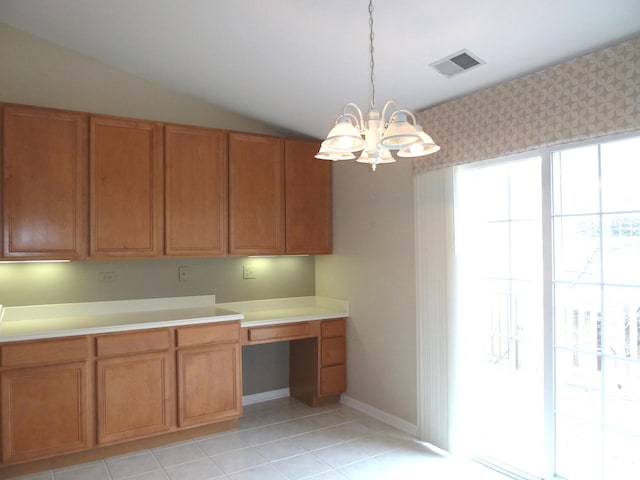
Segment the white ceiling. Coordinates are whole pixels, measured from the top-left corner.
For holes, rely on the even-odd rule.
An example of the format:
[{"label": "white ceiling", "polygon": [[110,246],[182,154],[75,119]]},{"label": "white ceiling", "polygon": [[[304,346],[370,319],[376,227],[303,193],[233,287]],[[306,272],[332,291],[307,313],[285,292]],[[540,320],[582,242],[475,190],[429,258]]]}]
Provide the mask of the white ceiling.
[{"label": "white ceiling", "polygon": [[[0,0],[0,21],[142,77],[209,102],[255,118],[282,129],[319,138],[324,137],[345,103],[353,101],[366,110],[369,103],[369,43],[368,0]],[[520,76],[640,35],[640,0],[377,0],[374,5],[376,104],[379,109],[388,98],[396,98],[402,108],[418,111],[460,96]],[[466,48],[487,63],[453,78],[444,77],[428,65]]]}]

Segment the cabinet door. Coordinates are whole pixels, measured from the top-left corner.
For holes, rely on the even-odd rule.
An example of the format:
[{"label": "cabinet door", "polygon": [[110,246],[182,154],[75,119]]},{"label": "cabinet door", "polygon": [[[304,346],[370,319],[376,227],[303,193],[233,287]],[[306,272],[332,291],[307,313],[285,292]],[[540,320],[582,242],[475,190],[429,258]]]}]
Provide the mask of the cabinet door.
[{"label": "cabinet door", "polygon": [[240,416],[242,412],[241,372],[240,367],[241,357],[239,344],[223,344],[221,345],[186,349],[178,351],[178,423],[180,427],[213,422]]},{"label": "cabinet door", "polygon": [[97,409],[98,443],[102,444],[146,436],[167,431],[175,426],[175,400],[173,375],[176,373],[171,364],[171,356],[168,351],[148,354],[102,359],[97,359]]},{"label": "cabinet door", "polygon": [[284,254],[285,227],[284,208],[285,195],[284,188],[284,174],[283,139],[257,135],[230,133],[229,138],[229,162],[230,240],[229,251],[233,254]]},{"label": "cabinet door", "polygon": [[95,257],[121,256],[146,257],[160,256],[162,252],[163,224],[163,160],[162,127],[159,123],[103,117],[92,117],[90,124],[90,165],[91,169],[90,194],[90,221],[91,225],[90,254]]},{"label": "cabinet door", "polygon": [[88,188],[87,119],[85,115],[78,113],[8,105],[3,108],[3,175],[2,182],[4,230],[3,254],[7,257],[29,257],[75,259],[85,257],[87,253],[87,204],[86,197]]},{"label": "cabinet door", "polygon": [[2,454],[3,462],[8,463],[30,460],[84,449],[90,447],[87,416],[88,407],[87,366],[85,362],[77,362],[62,365],[8,370],[1,373]]},{"label": "cabinet door", "polygon": [[332,162],[320,160],[313,157],[318,152],[319,144],[315,142],[296,140],[286,140],[285,145],[286,232],[286,252],[293,254],[328,254],[332,252],[332,182],[331,169]]},{"label": "cabinet door", "polygon": [[166,220],[165,251],[166,255],[197,256],[218,256],[225,255],[227,251],[227,186],[228,182],[227,131],[177,126],[165,126],[165,216]]}]

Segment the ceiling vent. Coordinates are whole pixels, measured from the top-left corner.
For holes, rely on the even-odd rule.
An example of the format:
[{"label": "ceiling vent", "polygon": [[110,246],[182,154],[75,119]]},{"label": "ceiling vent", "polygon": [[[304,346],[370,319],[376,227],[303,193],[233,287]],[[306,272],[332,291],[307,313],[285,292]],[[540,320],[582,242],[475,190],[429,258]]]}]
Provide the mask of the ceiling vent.
[{"label": "ceiling vent", "polygon": [[450,77],[484,64],[486,63],[467,50],[462,50],[443,59],[431,64],[430,65],[443,75]]}]

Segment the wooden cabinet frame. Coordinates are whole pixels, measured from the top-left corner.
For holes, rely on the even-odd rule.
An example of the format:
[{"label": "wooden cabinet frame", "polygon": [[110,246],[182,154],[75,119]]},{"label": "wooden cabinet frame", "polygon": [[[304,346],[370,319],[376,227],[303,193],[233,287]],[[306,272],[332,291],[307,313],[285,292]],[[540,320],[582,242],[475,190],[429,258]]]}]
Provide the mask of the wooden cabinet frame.
[{"label": "wooden cabinet frame", "polygon": [[91,257],[160,257],[163,252],[164,211],[163,206],[163,131],[161,123],[110,117],[95,116],[90,118],[90,253]]},{"label": "wooden cabinet frame", "polygon": [[285,213],[286,223],[286,254],[332,254],[332,162],[319,160],[314,157],[320,146],[318,142],[301,140],[285,139],[285,175],[286,209]]},{"label": "wooden cabinet frame", "polygon": [[228,248],[228,136],[227,131],[165,124],[165,255],[170,256],[225,256]]},{"label": "wooden cabinet frame", "polygon": [[308,405],[315,406],[339,402],[340,394],[346,391],[346,319],[335,319],[259,326],[242,328],[242,345],[251,345],[289,340],[289,379],[290,395]]},{"label": "wooden cabinet frame", "polygon": [[175,427],[175,415],[174,370],[171,352],[167,351],[108,358],[99,358],[96,363],[97,427],[97,440],[100,445],[132,438],[139,438],[168,431]]},{"label": "wooden cabinet frame", "polygon": [[209,257],[234,255],[328,254],[332,252],[331,163],[313,158],[317,142],[86,113],[0,103],[0,130],[2,138],[0,157],[0,258],[23,259],[58,259]]},{"label": "wooden cabinet frame", "polygon": [[233,132],[229,134],[229,253],[237,255],[271,254],[276,255],[285,253],[285,201],[284,178],[284,142],[282,138]]},{"label": "wooden cabinet frame", "polygon": [[239,417],[242,413],[242,377],[240,333],[240,321],[225,322],[181,327],[176,330],[177,350],[178,410],[178,427],[194,426]]},{"label": "wooden cabinet frame", "polygon": [[99,446],[102,451],[124,442],[214,423],[233,427],[242,413],[242,345],[290,340],[290,396],[314,406],[339,401],[340,395],[346,388],[346,318],[240,328],[239,321],[162,328],[0,344],[0,397],[2,461],[6,466],[90,449]]},{"label": "wooden cabinet frame", "polygon": [[0,134],[2,151],[0,155],[0,212],[3,228],[1,255],[8,258],[53,259],[85,259],[88,252],[88,159],[87,114],[42,108],[0,104]]},{"label": "wooden cabinet frame", "polygon": [[185,348],[177,351],[178,385],[178,426],[183,427],[197,425],[238,417],[242,412],[242,397],[241,348],[239,343],[224,344]]},{"label": "wooden cabinet frame", "polygon": [[10,343],[1,346],[0,355],[1,369],[0,374],[2,442],[2,462],[7,463],[17,463],[39,458],[88,449],[93,445],[93,405],[91,399],[93,377],[91,367],[89,343],[87,337],[71,337],[67,338]]}]

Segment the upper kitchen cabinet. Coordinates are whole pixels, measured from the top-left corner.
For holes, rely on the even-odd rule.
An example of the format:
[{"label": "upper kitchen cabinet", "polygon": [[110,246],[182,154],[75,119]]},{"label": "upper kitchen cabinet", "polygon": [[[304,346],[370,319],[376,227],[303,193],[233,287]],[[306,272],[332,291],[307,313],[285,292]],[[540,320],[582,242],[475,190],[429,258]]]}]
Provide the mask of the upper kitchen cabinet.
[{"label": "upper kitchen cabinet", "polygon": [[87,138],[87,116],[80,113],[11,105],[2,105],[2,178],[3,256],[13,258],[75,259],[87,257],[87,197],[88,181]]},{"label": "upper kitchen cabinet", "polygon": [[284,179],[284,139],[259,135],[236,133],[229,133],[229,252],[236,255],[271,254],[283,254],[285,250],[285,213],[284,204],[285,200]]},{"label": "upper kitchen cabinet", "polygon": [[162,123],[109,117],[90,117],[90,256],[95,257],[157,257],[163,254],[163,128]]},{"label": "upper kitchen cabinet", "polygon": [[166,125],[165,130],[165,254],[172,256],[221,256],[227,254],[228,170],[228,148],[227,131],[174,125]]},{"label": "upper kitchen cabinet", "polygon": [[320,145],[316,142],[286,139],[285,144],[286,237],[286,254],[328,254],[332,252],[332,185],[331,168],[332,162],[319,160],[314,157]]}]

